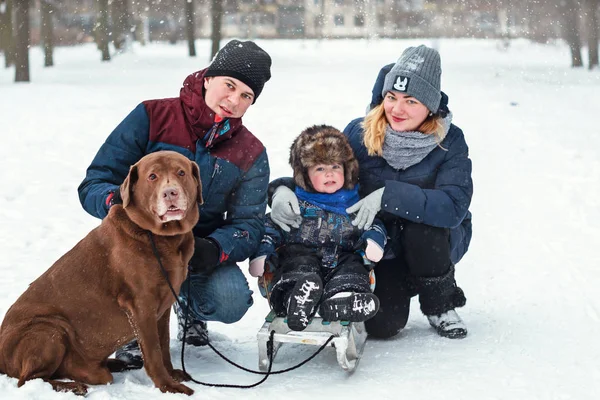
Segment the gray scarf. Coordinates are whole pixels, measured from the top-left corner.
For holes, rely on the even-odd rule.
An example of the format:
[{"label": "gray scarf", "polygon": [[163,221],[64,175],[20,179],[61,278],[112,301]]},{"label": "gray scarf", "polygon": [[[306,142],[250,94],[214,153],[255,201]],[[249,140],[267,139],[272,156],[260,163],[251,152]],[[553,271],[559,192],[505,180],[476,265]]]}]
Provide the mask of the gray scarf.
[{"label": "gray scarf", "polygon": [[[400,132],[393,130],[389,124],[386,127],[385,137],[382,150],[382,155],[389,165],[398,170],[404,170],[420,162],[439,144],[434,134],[424,134],[418,131],[408,131]],[[444,129],[444,138],[448,131],[452,120],[452,115],[450,112],[443,121]]]}]

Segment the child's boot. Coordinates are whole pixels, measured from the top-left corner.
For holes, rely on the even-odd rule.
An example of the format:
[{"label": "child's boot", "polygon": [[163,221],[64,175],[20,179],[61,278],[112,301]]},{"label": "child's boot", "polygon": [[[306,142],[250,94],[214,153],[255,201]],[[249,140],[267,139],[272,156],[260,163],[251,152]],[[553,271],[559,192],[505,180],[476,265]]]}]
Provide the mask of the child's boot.
[{"label": "child's boot", "polygon": [[290,329],[297,331],[301,331],[306,328],[323,293],[323,286],[321,278],[316,274],[309,274],[298,280],[292,289],[289,295],[287,311],[287,323]]},{"label": "child's boot", "polygon": [[379,309],[379,299],[372,293],[363,293],[341,292],[334,295],[330,298],[322,302],[320,309],[320,315],[326,321],[340,321],[363,322],[375,316]]}]

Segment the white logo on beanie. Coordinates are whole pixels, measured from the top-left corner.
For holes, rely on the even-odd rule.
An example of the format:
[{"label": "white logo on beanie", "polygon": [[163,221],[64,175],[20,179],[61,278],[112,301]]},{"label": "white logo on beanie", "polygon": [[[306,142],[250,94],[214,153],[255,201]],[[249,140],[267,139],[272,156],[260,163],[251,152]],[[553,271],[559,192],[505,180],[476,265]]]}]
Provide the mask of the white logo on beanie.
[{"label": "white logo on beanie", "polygon": [[408,71],[418,71],[421,67],[425,60],[425,58],[421,55],[417,53],[413,55],[407,60],[405,62],[404,68]]},{"label": "white logo on beanie", "polygon": [[396,79],[395,83],[393,85],[394,90],[402,92],[406,92],[409,81],[409,78],[405,76],[397,76]]}]

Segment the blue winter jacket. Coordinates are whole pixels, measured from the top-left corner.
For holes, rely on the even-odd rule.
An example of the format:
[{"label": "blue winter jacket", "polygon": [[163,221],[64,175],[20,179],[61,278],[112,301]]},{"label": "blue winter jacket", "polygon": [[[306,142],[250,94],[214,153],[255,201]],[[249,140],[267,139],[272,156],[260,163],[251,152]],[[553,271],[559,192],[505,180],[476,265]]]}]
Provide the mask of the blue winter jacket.
[{"label": "blue winter jacket", "polygon": [[249,257],[257,248],[264,233],[263,217],[265,213],[269,171],[269,165],[265,149],[261,142],[242,125],[241,119],[226,119],[216,123],[212,110],[203,102],[203,70],[188,76],[178,98],[145,101],[134,109],[115,129],[101,147],[88,169],[86,176],[78,188],[81,203],[86,211],[95,217],[104,218],[108,211],[107,199],[110,193],[116,191],[127,175],[130,167],[147,154],[163,150],[172,150],[182,154],[199,165],[202,184],[202,194],[204,202],[200,207],[200,219],[194,230],[194,236],[213,238],[221,248],[221,260],[241,261]]},{"label": "blue winter jacket", "polygon": [[[471,215],[469,208],[473,192],[472,167],[467,145],[462,130],[452,123],[448,132],[441,144],[437,147],[420,162],[404,170],[397,170],[390,166],[381,156],[369,156],[363,141],[363,130],[361,125],[364,118],[357,118],[349,123],[343,132],[348,138],[360,167],[361,198],[384,186],[381,217],[389,232],[393,231],[392,225],[400,218],[418,223],[424,223],[432,226],[450,229],[451,261],[456,264],[468,250],[472,234]],[[388,64],[380,70],[372,91],[371,109],[383,101],[382,92],[385,77],[394,64]],[[443,116],[449,112],[447,107],[448,97],[443,93],[440,110]]]},{"label": "blue winter jacket", "polygon": [[[284,231],[272,221],[268,213],[265,219],[265,225],[266,231],[258,251],[252,258],[256,258],[265,255],[270,258],[281,245],[299,244],[315,250],[322,260],[322,266],[326,268],[334,268],[337,264],[339,254],[356,252],[364,257],[364,252],[368,239],[372,240],[383,250],[387,242],[387,233],[382,222],[376,219],[370,228],[364,231],[352,225],[351,217],[344,211],[358,200],[358,190],[355,188],[351,190],[341,190],[345,192],[353,192],[354,196],[348,203],[340,202],[341,209],[320,205],[310,201],[310,192],[306,201],[299,197],[300,211],[302,218],[299,228],[291,228],[290,232]],[[330,202],[337,197],[337,193],[319,195],[323,197],[330,197]],[[301,190],[296,187],[296,193]]]},{"label": "blue winter jacket", "polygon": [[468,148],[461,130],[453,124],[441,145],[444,149],[437,147],[419,163],[404,170],[397,170],[390,166],[381,156],[369,156],[363,142],[362,117],[350,122],[344,130],[360,166],[359,179],[362,197],[380,188],[385,186],[380,216],[389,231],[394,230],[390,225],[398,218],[442,228],[450,228],[451,257],[452,263],[457,263],[467,251],[471,238],[471,214],[468,209],[470,204],[473,191],[471,175],[471,162],[468,156]]}]

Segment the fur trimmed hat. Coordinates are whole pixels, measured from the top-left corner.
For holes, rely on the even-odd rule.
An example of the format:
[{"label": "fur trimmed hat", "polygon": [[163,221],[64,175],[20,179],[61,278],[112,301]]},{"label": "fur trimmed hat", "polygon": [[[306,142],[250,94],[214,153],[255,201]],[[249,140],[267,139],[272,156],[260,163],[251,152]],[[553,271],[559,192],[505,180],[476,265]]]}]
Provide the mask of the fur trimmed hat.
[{"label": "fur trimmed hat", "polygon": [[315,192],[308,175],[308,168],[320,164],[329,164],[338,163],[344,166],[344,177],[345,179],[343,188],[348,189],[353,189],[358,182],[359,166],[352,149],[345,135],[337,129],[328,125],[314,125],[304,130],[294,141],[290,149],[290,155],[289,162],[293,170],[293,175],[295,184],[305,190]]}]

